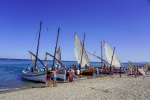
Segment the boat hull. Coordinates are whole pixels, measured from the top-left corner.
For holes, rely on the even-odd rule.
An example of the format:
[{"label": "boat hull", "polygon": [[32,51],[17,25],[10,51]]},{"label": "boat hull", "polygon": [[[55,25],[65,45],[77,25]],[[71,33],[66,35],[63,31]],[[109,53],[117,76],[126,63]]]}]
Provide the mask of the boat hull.
[{"label": "boat hull", "polygon": [[22,76],[24,79],[32,81],[42,82],[46,82],[46,75],[44,73],[38,74],[40,73],[23,73]]},{"label": "boat hull", "polygon": [[[28,73],[22,73],[22,77],[27,80],[41,82],[46,82],[46,74],[44,72],[36,73],[30,72]],[[66,74],[64,73],[56,73],[57,79],[59,81],[65,81],[66,79]]]},{"label": "boat hull", "polygon": [[94,69],[83,69],[85,70],[81,70],[81,74],[84,75],[93,75],[94,71]]}]

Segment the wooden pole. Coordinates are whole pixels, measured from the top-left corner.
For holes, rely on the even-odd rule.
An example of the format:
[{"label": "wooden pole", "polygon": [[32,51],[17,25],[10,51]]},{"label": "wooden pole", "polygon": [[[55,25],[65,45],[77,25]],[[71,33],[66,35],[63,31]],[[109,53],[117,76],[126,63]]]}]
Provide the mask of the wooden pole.
[{"label": "wooden pole", "polygon": [[82,49],[81,60],[80,64],[82,65],[83,52],[84,48],[85,36],[85,32],[84,34],[83,42]]},{"label": "wooden pole", "polygon": [[[113,50],[113,55],[112,56],[110,68],[113,68],[112,67],[112,64],[115,51],[115,46]],[[112,69],[111,69],[110,74],[112,71]]]},{"label": "wooden pole", "polygon": [[55,65],[54,67],[56,54],[57,49],[58,41],[60,28],[58,28],[58,31],[57,36],[55,49],[53,62],[52,69],[53,70],[55,70]]},{"label": "wooden pole", "polygon": [[40,23],[40,27],[38,39],[37,49],[36,54],[36,58],[35,62],[34,71],[38,70],[37,69],[37,66],[38,54],[40,41],[40,37],[42,25],[42,20]]},{"label": "wooden pole", "polygon": [[111,67],[112,65],[113,60],[115,49],[115,48],[114,46],[113,53],[111,61]]},{"label": "wooden pole", "polygon": [[102,52],[103,54],[102,49],[103,45],[102,44],[103,42],[101,40],[101,59],[102,57],[101,62],[101,67],[103,63],[103,59],[102,61],[103,58],[103,56]]}]

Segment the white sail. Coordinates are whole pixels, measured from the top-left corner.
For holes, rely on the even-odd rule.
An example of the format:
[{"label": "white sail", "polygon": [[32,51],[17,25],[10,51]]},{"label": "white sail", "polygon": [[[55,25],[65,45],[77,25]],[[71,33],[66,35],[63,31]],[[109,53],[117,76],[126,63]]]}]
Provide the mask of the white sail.
[{"label": "white sail", "polygon": [[[61,52],[60,47],[59,47],[56,52],[56,59],[58,59],[60,62],[61,58]],[[56,64],[59,64],[57,61],[56,62]]]},{"label": "white sail", "polygon": [[[78,64],[81,63],[81,67],[84,67],[86,63],[87,66],[90,66],[90,62],[86,52],[84,47],[83,50],[83,56],[82,53],[82,48],[83,46],[79,38],[75,32],[74,41],[74,50],[76,58]],[[81,61],[81,55],[82,57],[82,64]]]},{"label": "white sail", "polygon": [[104,41],[104,47],[106,59],[109,64],[111,64],[111,63],[112,58],[113,55],[113,59],[112,64],[112,66],[117,67],[121,67],[121,63],[118,58],[116,54],[117,53],[114,53],[114,57],[113,54],[113,51],[111,47]]}]

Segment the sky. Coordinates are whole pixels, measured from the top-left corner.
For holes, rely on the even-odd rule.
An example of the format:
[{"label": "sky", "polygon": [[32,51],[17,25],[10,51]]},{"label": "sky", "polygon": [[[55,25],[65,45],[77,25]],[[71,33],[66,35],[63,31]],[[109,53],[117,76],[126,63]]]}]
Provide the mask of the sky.
[{"label": "sky", "polygon": [[[82,41],[84,33],[86,33],[85,45],[85,49],[90,52],[96,51],[96,55],[100,55],[100,42],[104,40],[113,48],[115,45],[116,49],[116,53],[121,62],[126,62],[130,61],[139,62],[150,62],[150,0],[0,0],[0,58],[9,58],[26,59],[30,59],[28,51],[29,49],[35,53],[37,42],[37,34],[39,30],[39,26],[41,19],[43,22],[39,53],[39,57],[43,60],[45,52],[49,52],[54,54],[55,45],[58,26],[60,29],[59,46],[61,47],[62,55],[62,59],[68,61],[76,60],[74,53],[74,34],[76,31]],[[90,61],[100,61],[95,58],[89,55]]]}]

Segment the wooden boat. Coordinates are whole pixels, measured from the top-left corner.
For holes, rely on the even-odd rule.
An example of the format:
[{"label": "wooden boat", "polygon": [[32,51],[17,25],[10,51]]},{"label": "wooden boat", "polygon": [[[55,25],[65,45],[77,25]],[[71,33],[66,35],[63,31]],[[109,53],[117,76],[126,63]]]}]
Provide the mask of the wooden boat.
[{"label": "wooden boat", "polygon": [[[81,65],[81,69],[78,69],[81,71],[80,74],[85,75],[93,75],[93,70],[89,69],[86,69],[83,67],[88,66],[91,68],[93,68],[89,66],[91,66],[88,56],[84,47],[84,40],[83,41],[83,45],[79,38],[77,34],[78,33],[75,33],[74,38],[74,50],[77,62],[77,63]],[[84,39],[85,39],[85,33],[84,35]]]},{"label": "wooden boat", "polygon": [[[115,52],[115,48],[114,46],[114,50],[108,45],[109,44],[104,41],[103,43],[104,45],[103,44],[104,49],[105,57],[106,55],[106,59],[105,61],[102,57],[102,53],[100,58],[99,56],[98,56],[93,53],[88,53],[91,55],[92,55],[98,59],[102,61],[101,62],[103,61],[103,63],[104,61],[107,66],[111,66],[113,68],[113,72],[116,73],[123,73],[122,64],[118,58]],[[110,70],[108,70],[107,73],[110,73]],[[105,71],[102,71],[102,73],[105,73]],[[101,51],[102,49],[102,44],[101,46]]]},{"label": "wooden boat", "polygon": [[[22,77],[27,80],[41,82],[46,82],[46,76],[45,71],[48,70],[48,69],[44,63],[38,58],[38,53],[40,41],[40,37],[42,24],[42,20],[40,23],[40,27],[38,39],[38,42],[36,55],[33,54],[33,53],[29,51],[29,52],[31,55],[32,62],[33,62],[35,63],[30,65],[33,65],[29,67],[28,68],[23,70],[22,73]],[[57,79],[61,81],[65,81],[66,77],[66,73],[64,70],[63,74],[61,71],[61,74],[59,70],[56,74],[57,75]],[[39,61],[41,63],[43,68],[42,69],[38,69],[37,66],[37,61]],[[37,59],[34,61],[33,56]]]}]

